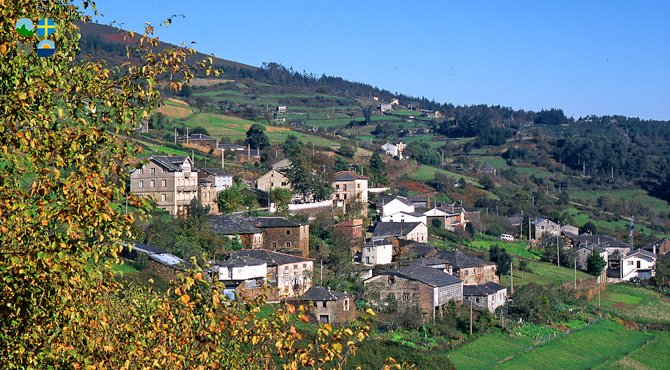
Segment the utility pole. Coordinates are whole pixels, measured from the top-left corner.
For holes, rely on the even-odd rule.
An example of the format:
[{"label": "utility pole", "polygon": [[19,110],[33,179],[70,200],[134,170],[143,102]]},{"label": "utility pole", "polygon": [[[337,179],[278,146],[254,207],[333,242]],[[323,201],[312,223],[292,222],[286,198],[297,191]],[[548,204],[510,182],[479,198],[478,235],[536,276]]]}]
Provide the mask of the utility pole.
[{"label": "utility pole", "polygon": [[225,165],[225,149],[221,149],[221,168],[224,169]]},{"label": "utility pole", "polygon": [[556,236],[557,248],[557,266],[561,267],[560,266],[560,244],[559,235]]},{"label": "utility pole", "polygon": [[601,282],[600,284],[602,273],[597,277],[598,289],[598,306],[600,309],[601,305]]},{"label": "utility pole", "polygon": [[190,127],[186,126],[186,141],[187,145],[189,141],[189,128]]},{"label": "utility pole", "polygon": [[174,132],[174,144],[177,144],[177,130],[176,125],[175,123]]},{"label": "utility pole", "polygon": [[575,255],[574,262],[574,288],[576,291],[577,287],[577,276],[576,261],[576,257]]},{"label": "utility pole", "polygon": [[514,292],[513,277],[513,259],[510,263],[510,280],[511,288],[510,286],[511,294],[515,293]]},{"label": "utility pole", "polygon": [[323,262],[321,258],[320,263],[320,283],[322,287],[323,285]]},{"label": "utility pole", "polygon": [[473,332],[473,303],[474,302],[470,301],[470,336],[472,336]]}]

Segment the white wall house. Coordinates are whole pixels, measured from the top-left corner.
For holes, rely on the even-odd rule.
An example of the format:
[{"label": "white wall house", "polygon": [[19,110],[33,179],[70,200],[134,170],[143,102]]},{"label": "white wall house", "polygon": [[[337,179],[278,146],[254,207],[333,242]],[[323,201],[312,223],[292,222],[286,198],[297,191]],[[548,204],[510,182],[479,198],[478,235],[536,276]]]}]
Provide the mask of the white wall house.
[{"label": "white wall house", "polygon": [[427,218],[424,214],[413,212],[408,212],[402,211],[397,213],[382,217],[381,220],[383,222],[421,222],[427,225]]},{"label": "white wall house", "polygon": [[381,212],[383,217],[387,216],[401,212],[415,212],[415,206],[406,198],[401,196],[397,196],[380,205]]},{"label": "white wall house", "polygon": [[419,242],[426,242],[428,237],[428,228],[424,223],[418,222],[378,222],[373,232],[373,237],[379,238],[388,237],[396,237],[400,239],[411,240]]},{"label": "white wall house", "polygon": [[361,262],[365,265],[380,265],[389,264],[392,262],[393,250],[393,245],[385,240],[372,240],[364,245],[361,252]]},{"label": "white wall house", "polygon": [[267,263],[263,261],[251,258],[244,258],[234,257],[229,260],[219,265],[218,278],[221,281],[243,281],[253,279],[265,278],[267,275]]},{"label": "white wall house", "polygon": [[653,253],[643,249],[635,249],[622,258],[620,267],[621,275],[621,280],[628,281],[634,278],[638,278],[642,280],[646,280],[652,278],[654,275],[654,268],[656,261],[656,257]]}]

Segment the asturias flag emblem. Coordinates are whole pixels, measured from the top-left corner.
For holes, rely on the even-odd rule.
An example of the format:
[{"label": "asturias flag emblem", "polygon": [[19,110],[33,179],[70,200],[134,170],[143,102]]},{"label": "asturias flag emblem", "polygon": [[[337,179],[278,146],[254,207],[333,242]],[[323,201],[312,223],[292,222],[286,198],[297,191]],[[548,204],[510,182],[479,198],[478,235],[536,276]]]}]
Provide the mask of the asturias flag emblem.
[{"label": "asturias flag emblem", "polygon": [[36,28],[36,32],[38,37],[47,37],[51,35],[55,32],[56,26],[54,22],[54,21],[49,18],[43,18],[38,21]]},{"label": "asturias flag emblem", "polygon": [[55,43],[52,41],[48,40],[44,40],[40,42],[39,42],[37,46],[37,53],[39,57],[48,57],[52,56],[55,52]]}]

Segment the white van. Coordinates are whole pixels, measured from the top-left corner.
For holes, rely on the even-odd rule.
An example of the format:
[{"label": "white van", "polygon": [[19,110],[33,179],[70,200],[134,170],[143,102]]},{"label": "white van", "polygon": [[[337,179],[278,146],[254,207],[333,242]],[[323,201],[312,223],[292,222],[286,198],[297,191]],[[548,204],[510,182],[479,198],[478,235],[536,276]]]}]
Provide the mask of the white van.
[{"label": "white van", "polygon": [[514,237],[512,235],[508,234],[501,234],[500,239],[502,241],[508,242],[512,242],[514,241]]}]

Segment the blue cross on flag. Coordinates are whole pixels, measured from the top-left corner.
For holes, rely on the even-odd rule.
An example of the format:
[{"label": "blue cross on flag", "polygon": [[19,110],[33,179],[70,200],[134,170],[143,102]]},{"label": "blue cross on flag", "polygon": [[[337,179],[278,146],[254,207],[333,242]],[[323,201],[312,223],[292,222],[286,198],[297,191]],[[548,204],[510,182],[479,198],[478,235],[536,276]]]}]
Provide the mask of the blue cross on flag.
[{"label": "blue cross on flag", "polygon": [[55,32],[56,26],[54,22],[54,21],[49,18],[43,18],[38,21],[36,28],[36,32],[38,37],[47,37],[51,35]]}]

